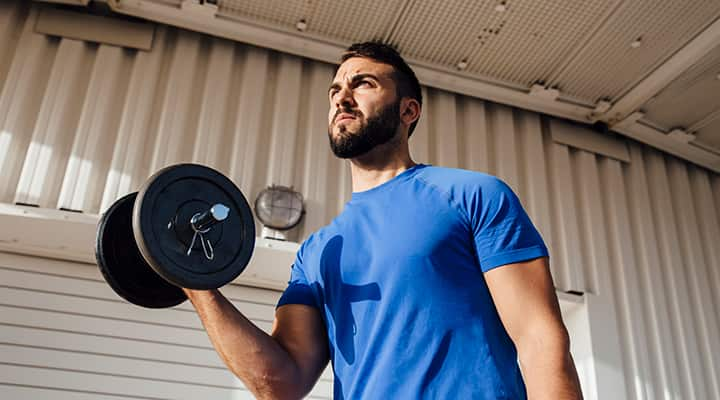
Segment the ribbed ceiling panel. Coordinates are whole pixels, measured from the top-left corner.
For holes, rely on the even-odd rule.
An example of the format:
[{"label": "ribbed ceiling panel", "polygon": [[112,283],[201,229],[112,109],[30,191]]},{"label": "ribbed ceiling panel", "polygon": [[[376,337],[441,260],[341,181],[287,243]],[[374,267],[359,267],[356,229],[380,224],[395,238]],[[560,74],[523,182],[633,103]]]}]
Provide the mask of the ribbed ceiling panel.
[{"label": "ribbed ceiling panel", "polygon": [[451,0],[447,1],[417,1],[407,8],[391,39],[405,54],[417,59],[454,69],[461,60],[467,60],[467,72],[527,87],[536,81],[549,79],[551,74],[559,68],[573,51],[606,17],[614,9],[614,1],[597,2],[552,0],[540,2],[534,1],[506,1],[504,12],[497,11],[500,1],[475,1]]},{"label": "ribbed ceiling panel", "polygon": [[[654,0],[623,1],[604,25],[597,31],[560,75],[549,83],[560,87],[561,92],[573,97],[594,102],[604,98],[615,100],[634,86],[646,75],[678,50],[720,16],[720,2],[714,1]],[[641,38],[640,48],[631,48],[631,43]]]},{"label": "ribbed ceiling panel", "polygon": [[[645,118],[668,129],[678,127],[689,128],[715,111],[720,110],[720,44],[695,65],[684,73],[664,89],[642,108],[646,113]],[[720,138],[720,133],[716,136]]]},{"label": "ribbed ceiling panel", "polygon": [[297,30],[296,24],[302,19],[306,24],[305,32],[321,36],[334,41],[353,41],[383,38],[391,28],[406,0],[378,2],[370,2],[350,0],[220,0],[220,12],[222,16],[243,18],[278,25],[291,30]]}]

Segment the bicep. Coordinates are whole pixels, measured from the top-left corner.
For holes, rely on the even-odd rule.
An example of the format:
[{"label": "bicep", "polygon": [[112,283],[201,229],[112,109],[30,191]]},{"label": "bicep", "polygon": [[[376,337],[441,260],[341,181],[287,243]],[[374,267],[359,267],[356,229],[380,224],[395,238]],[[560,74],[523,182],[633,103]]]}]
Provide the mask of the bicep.
[{"label": "bicep", "polygon": [[556,295],[547,257],[542,257],[531,260],[502,266],[491,270],[485,273],[485,279],[499,315],[508,333],[518,348],[524,340],[535,341],[544,341],[552,339],[564,341],[567,334],[562,321],[558,300]]},{"label": "bicep", "polygon": [[277,308],[273,325],[271,336],[289,353],[296,363],[305,385],[309,386],[308,390],[313,386],[326,366],[329,359],[328,341],[324,322],[318,308],[300,304],[287,304]]}]

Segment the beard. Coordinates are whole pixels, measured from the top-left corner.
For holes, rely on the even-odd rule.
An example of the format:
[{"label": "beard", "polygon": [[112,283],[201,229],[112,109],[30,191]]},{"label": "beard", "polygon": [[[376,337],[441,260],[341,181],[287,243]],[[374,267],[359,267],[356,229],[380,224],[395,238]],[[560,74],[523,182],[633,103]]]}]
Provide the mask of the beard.
[{"label": "beard", "polygon": [[[399,124],[400,124],[400,101],[397,101],[383,108],[379,114],[373,117],[367,119],[365,124],[360,126],[357,132],[352,132],[348,130],[346,125],[339,126],[339,131],[337,136],[333,137],[332,129],[333,125],[331,124],[328,129],[328,133],[331,149],[336,156],[343,159],[354,158],[365,154],[374,148],[389,142],[396,137]],[[339,109],[335,116],[341,112],[345,112],[358,116],[358,113],[351,110]]]}]

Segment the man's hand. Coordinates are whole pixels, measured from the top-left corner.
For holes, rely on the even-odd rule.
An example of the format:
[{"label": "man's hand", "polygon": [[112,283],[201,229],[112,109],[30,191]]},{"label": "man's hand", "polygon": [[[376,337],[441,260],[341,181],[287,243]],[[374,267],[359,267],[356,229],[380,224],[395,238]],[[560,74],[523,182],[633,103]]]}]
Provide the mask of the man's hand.
[{"label": "man's hand", "polygon": [[218,290],[200,291],[184,289],[197,311],[216,350],[231,371],[242,380],[247,387],[257,398],[294,399],[303,397],[311,390],[328,362],[329,356],[326,333],[320,312],[316,309],[305,305],[285,305],[277,309],[272,335],[269,335],[257,327],[237,310]]},{"label": "man's hand", "polygon": [[552,399],[557,400],[571,400],[583,399],[576,370],[569,349],[569,339],[567,331],[563,323],[557,298],[549,269],[548,259],[544,257],[529,261],[507,265],[493,269],[484,274],[492,297],[502,321],[517,349],[521,368],[530,400]]}]

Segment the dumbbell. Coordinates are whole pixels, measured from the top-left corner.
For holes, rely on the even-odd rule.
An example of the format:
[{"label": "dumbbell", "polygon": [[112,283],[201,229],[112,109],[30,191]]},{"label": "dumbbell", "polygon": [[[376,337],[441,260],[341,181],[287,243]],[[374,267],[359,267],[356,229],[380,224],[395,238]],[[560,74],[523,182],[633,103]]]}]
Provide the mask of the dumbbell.
[{"label": "dumbbell", "polygon": [[185,301],[186,297],[181,288],[200,289],[218,288],[234,280],[246,267],[252,255],[255,239],[255,226],[251,210],[244,195],[230,179],[214,169],[196,164],[177,164],[158,171],[136,192],[126,195],[115,202],[100,218],[95,245],[95,255],[101,273],[114,291],[129,302],[143,307],[154,308],[172,307]]}]

